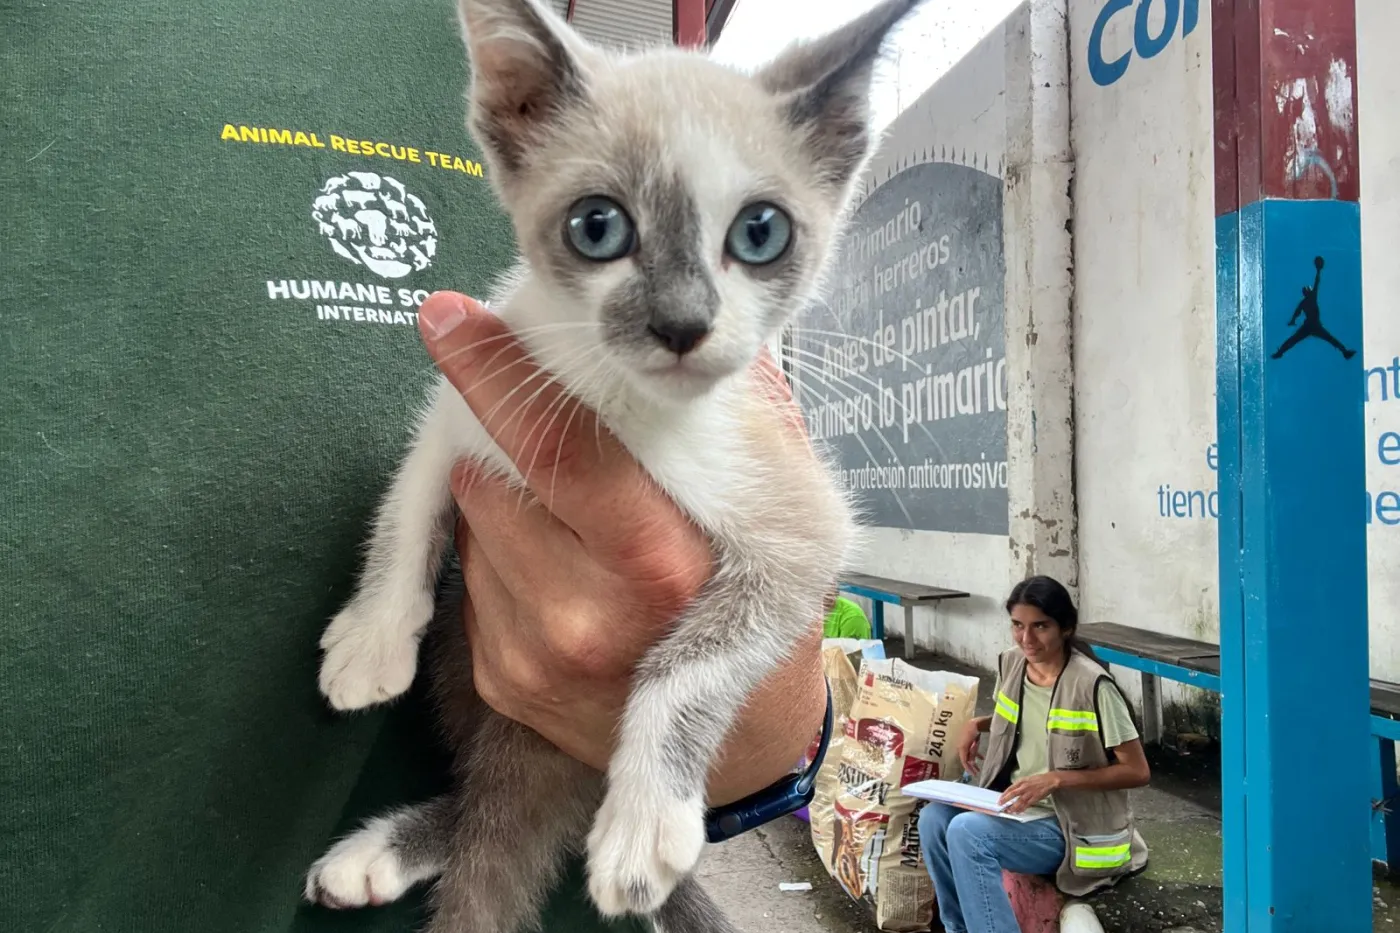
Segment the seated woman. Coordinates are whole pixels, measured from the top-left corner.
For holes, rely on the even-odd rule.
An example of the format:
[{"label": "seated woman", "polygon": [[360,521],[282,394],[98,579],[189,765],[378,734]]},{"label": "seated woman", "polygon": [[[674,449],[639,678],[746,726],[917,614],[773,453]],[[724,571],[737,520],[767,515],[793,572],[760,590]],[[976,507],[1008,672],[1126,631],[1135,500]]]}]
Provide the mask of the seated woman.
[{"label": "seated woman", "polygon": [[[1136,829],[1126,790],[1147,785],[1151,773],[1127,704],[1109,670],[1077,636],[1077,610],[1064,586],[1052,578],[1036,575],[1016,585],[1006,603],[1015,645],[1000,656],[994,714],[969,721],[960,739],[960,758],[979,786],[999,790],[1009,812],[1037,817],[1025,823],[930,802],[921,812],[918,823],[924,858],[935,885],[940,916],[947,933],[1018,933],[1019,928],[1002,883],[1002,871],[1050,876],[1066,895],[1082,896],[1144,868],[1149,851]],[[980,734],[991,732],[983,765],[977,763]]]}]

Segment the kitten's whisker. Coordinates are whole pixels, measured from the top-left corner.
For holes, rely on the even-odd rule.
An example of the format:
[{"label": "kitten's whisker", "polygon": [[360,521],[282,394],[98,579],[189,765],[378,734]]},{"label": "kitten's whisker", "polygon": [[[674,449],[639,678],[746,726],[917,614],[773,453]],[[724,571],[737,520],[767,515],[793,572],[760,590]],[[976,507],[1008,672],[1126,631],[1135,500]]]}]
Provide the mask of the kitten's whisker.
[{"label": "kitten's whisker", "polygon": [[555,500],[556,486],[559,459],[562,455],[563,441],[571,427],[574,419],[584,407],[583,403],[581,398],[575,398],[573,407],[561,433],[559,443],[556,449],[556,454],[551,477],[548,505],[552,505]]},{"label": "kitten's whisker", "polygon": [[[817,372],[817,377],[829,386],[827,379],[829,378],[851,390],[852,394],[848,396],[832,390],[840,399],[854,403],[857,401],[857,397],[867,397],[865,393],[858,387],[836,376]],[[888,449],[899,465],[904,466],[899,461],[899,455],[877,427],[876,432]],[[784,358],[795,367],[801,367],[805,365],[803,362],[789,357]]]},{"label": "kitten's whisker", "polygon": [[[518,382],[503,396],[485,412],[478,416],[478,420],[485,426],[490,422],[510,399],[523,388],[530,384],[529,380],[522,379]],[[473,388],[517,365],[521,365],[524,361],[516,360],[501,366],[474,384]],[[496,432],[502,429],[497,427]]]},{"label": "kitten's whisker", "polygon": [[[827,311],[838,330],[833,331],[810,327],[799,323],[795,326],[797,332],[789,342],[789,348],[826,363],[826,359],[823,355],[799,346],[801,335],[803,331],[821,336],[830,336],[874,346],[875,342],[868,338],[852,336],[844,327],[838,315],[832,310],[829,300],[823,297],[818,300],[823,309]],[[922,421],[914,421],[938,451],[940,457],[947,463],[947,454],[940,443],[934,438]],[[925,371],[917,361],[898,351],[892,351],[880,344],[888,352],[894,352],[905,361],[913,364],[916,371]],[[908,415],[907,406],[904,413]],[[904,405],[901,399],[898,404]],[[868,377],[861,376],[868,381]]]},{"label": "kitten's whisker", "polygon": [[[541,417],[548,417],[557,405],[561,409],[571,396],[570,386],[565,382],[564,371],[577,359],[592,351],[592,347],[582,345],[559,361],[559,373],[541,370],[541,374],[549,377],[540,384],[529,397],[522,401],[516,410],[501,426],[498,430],[503,430],[517,418],[523,418],[526,410],[531,407],[541,394],[555,384],[560,384],[564,389],[555,400],[551,401]],[[518,463],[516,467],[522,478],[528,478],[533,471],[538,453],[538,444],[529,467],[523,470]],[[522,450],[534,434],[536,428],[532,427],[521,441]],[[503,403],[528,383],[523,382],[500,401]],[[527,486],[522,486],[521,491],[522,496],[519,507],[523,508],[525,494],[528,490]],[[541,435],[541,443],[550,426],[546,425]],[[600,356],[600,361],[607,358]]]},{"label": "kitten's whisker", "polygon": [[[545,378],[544,388],[559,378],[558,374],[546,369],[533,359],[518,359],[489,372],[481,381],[494,377],[514,366],[528,363],[534,366],[537,372],[530,378],[523,379],[504,396],[484,417],[483,422],[493,416],[498,411],[500,406],[506,402],[517,392],[522,388],[531,385],[532,379]],[[575,358],[587,352],[590,348],[581,346],[574,348],[573,352],[565,356],[564,362],[570,362]],[[488,363],[492,362],[499,355],[499,351]]]},{"label": "kitten's whisker", "polygon": [[[785,358],[796,368],[814,375],[820,380],[825,381],[827,375],[818,367],[810,363],[789,356]],[[911,423],[917,426],[925,435],[938,451],[939,455],[946,458],[946,453],[941,444],[931,433],[924,421],[911,419]],[[822,357],[812,351],[796,347],[787,347],[784,353],[796,353],[814,360],[823,361]],[[856,378],[879,390],[881,385],[863,374],[850,373]],[[896,396],[895,401],[905,415],[909,414],[909,407]],[[840,379],[832,374],[831,378]],[[860,391],[852,386],[855,391]]]},{"label": "kitten's whisker", "polygon": [[[525,412],[541,394],[560,379],[558,375],[540,371],[547,376],[528,398],[522,401],[515,411],[499,426],[495,429],[495,434],[503,433],[516,418],[522,418]],[[504,397],[480,420],[484,425],[510,398],[530,383],[522,382],[516,386]],[[527,489],[528,472],[521,469],[519,464],[512,462],[520,478],[522,495]],[[521,442],[522,449],[529,440],[529,433]],[[519,506],[524,506],[522,500]]]},{"label": "kitten's whisker", "polygon": [[[537,492],[532,491],[528,484],[528,478],[534,474],[538,460],[540,446],[557,416],[556,409],[561,412],[572,397],[566,393],[559,393],[549,404],[541,415],[541,419],[549,418],[547,422],[540,420],[530,430],[522,442],[522,449],[539,428],[539,437],[529,458],[529,466],[521,470],[522,476],[527,477],[527,484],[521,487],[519,501],[517,505],[518,510],[524,508],[527,497],[531,497],[544,505],[546,509],[550,509],[552,502],[544,501]],[[557,474],[557,461],[556,468],[551,474],[551,490]]]},{"label": "kitten's whisker", "polygon": [[533,364],[535,362],[527,358],[514,360],[494,369],[490,368],[504,351],[504,348],[495,352],[482,368],[483,374],[475,381],[468,386],[463,394],[469,394],[490,380],[517,366]]},{"label": "kitten's whisker", "polygon": [[[600,356],[592,369],[581,376],[577,386],[578,396],[573,396],[574,406],[561,432],[552,471],[549,498],[550,505],[554,501],[559,459],[562,454],[563,441],[571,426],[573,420],[584,407],[583,396],[589,394],[593,377],[601,371],[604,375],[611,374],[610,360],[604,356]],[[601,419],[595,411],[595,424]],[[601,441],[599,435],[599,445],[601,451]],[[571,396],[564,396],[567,400]]]},{"label": "kitten's whisker", "polygon": [[[483,339],[480,343],[500,341],[505,344],[487,361],[483,368],[488,368],[508,349],[511,341],[520,336],[560,328],[583,327],[596,328],[596,324],[585,322],[567,322],[559,325],[550,324],[536,325],[513,332]],[[525,357],[519,362],[528,362],[543,370],[543,365],[535,356],[527,344],[519,343]],[[467,348],[460,348],[443,359],[450,360]]]},{"label": "kitten's whisker", "polygon": [[[894,498],[910,527],[914,527],[914,520],[898,491],[891,485],[888,490]],[[872,465],[878,465],[878,460],[869,446],[859,432],[854,432],[852,435],[860,445]],[[877,429],[876,434],[889,451],[896,465],[903,470],[904,466],[898,454],[883,433],[884,432]],[[851,386],[853,391],[860,391]],[[788,362],[796,362],[789,358]]]},{"label": "kitten's whisker", "polygon": [[891,354],[913,365],[922,373],[925,366],[906,354],[888,347],[869,338],[860,337],[837,331],[831,331],[807,327],[799,323],[798,327],[799,333],[805,333],[838,338],[872,346],[879,346],[884,353]]},{"label": "kitten's whisker", "polygon": [[[901,511],[904,515],[910,528],[914,528],[914,522],[898,490],[891,486],[886,489],[892,495]],[[857,434],[855,438],[860,445],[871,464],[874,465],[879,463],[867,443]],[[868,510],[864,508],[857,510],[864,515]],[[902,464],[898,464],[898,457],[895,464],[902,468]]]},{"label": "kitten's whisker", "polygon": [[[560,322],[535,325],[506,333],[483,338],[463,347],[456,348],[437,363],[430,362],[424,371],[432,371],[454,360],[460,355],[490,343],[505,343],[507,350],[509,342],[521,337],[551,330],[582,327],[593,328],[599,326],[594,322]],[[498,352],[488,361],[488,365],[500,356]],[[529,349],[525,348],[528,357]]]},{"label": "kitten's whisker", "polygon": [[451,359],[456,355],[486,344],[495,342],[516,340],[539,333],[582,327],[596,329],[598,325],[593,322],[561,322],[533,325],[482,338],[464,346],[455,349],[443,359]]},{"label": "kitten's whisker", "polygon": [[[538,462],[541,445],[556,421],[571,400],[581,405],[581,397],[572,393],[586,391],[583,387],[585,379],[576,379],[552,400],[541,417],[542,421],[535,423],[539,430],[539,437],[530,458],[530,465],[523,475],[528,476],[533,475]],[[550,501],[544,503],[547,509],[552,506],[554,484],[557,479],[558,454],[551,475],[551,486]],[[535,432],[533,427],[523,441],[528,442]],[[562,452],[563,434],[559,440],[559,448]]]},{"label": "kitten's whisker", "polygon": [[[518,405],[515,411],[495,431],[504,432],[515,419],[524,417],[525,412],[540,395],[563,378],[561,373],[540,369],[538,374],[545,377],[529,396]],[[493,417],[496,411],[518,392],[531,384],[531,380],[523,380],[512,389],[497,403],[483,420],[483,423]],[[575,359],[592,351],[591,347],[584,346],[577,348],[559,362],[559,368],[563,369]],[[528,434],[524,440],[528,440]]]},{"label": "kitten's whisker", "polygon": [[564,437],[577,414],[585,407],[584,398],[593,393],[594,382],[601,382],[599,373],[608,374],[612,372],[610,365],[611,359],[601,354],[595,361],[592,367],[578,374],[570,379],[571,391],[562,393],[546,412],[546,416],[553,410],[553,415],[542,430],[531,460],[530,473],[534,471],[544,438],[570,401],[574,402],[569,418],[561,432],[551,475],[549,498],[544,504],[547,508],[552,507],[557,485],[558,462],[561,455]]}]

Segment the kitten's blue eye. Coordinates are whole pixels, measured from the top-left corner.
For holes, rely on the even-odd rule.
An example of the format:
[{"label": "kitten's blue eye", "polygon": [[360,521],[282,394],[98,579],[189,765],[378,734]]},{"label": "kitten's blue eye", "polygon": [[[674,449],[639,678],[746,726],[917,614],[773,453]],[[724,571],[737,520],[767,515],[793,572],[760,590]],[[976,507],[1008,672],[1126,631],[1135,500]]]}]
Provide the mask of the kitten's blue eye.
[{"label": "kitten's blue eye", "polygon": [[583,258],[599,262],[613,261],[631,253],[635,242],[635,229],[631,219],[621,205],[610,199],[598,195],[579,200],[571,209],[567,217],[566,232],[568,243]]},{"label": "kitten's blue eye", "polygon": [[726,240],[727,251],[736,259],[750,265],[762,265],[770,263],[782,256],[791,240],[791,223],[788,215],[772,204],[761,202],[747,206],[741,210],[730,227]]}]

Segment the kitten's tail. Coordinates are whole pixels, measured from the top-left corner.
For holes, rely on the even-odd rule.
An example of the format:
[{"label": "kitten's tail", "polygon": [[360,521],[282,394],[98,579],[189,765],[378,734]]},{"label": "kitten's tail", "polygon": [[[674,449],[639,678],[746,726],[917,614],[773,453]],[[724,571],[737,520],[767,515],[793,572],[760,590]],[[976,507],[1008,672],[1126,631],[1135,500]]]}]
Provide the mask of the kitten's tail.
[{"label": "kitten's tail", "polygon": [[667,901],[653,916],[659,933],[742,933],[724,914],[692,874],[680,882]]}]

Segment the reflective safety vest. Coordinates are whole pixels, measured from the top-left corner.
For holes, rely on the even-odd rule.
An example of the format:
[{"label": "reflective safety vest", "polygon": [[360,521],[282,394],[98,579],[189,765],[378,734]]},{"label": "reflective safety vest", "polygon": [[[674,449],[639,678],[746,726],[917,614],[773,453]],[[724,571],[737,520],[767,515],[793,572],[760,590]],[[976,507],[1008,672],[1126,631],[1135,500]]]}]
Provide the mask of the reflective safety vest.
[{"label": "reflective safety vest", "polygon": [[[1054,879],[1058,888],[1069,896],[1082,896],[1109,885],[1147,866],[1148,850],[1136,827],[1126,790],[1092,790],[1066,788],[1054,792],[1050,801],[1065,839],[1065,855]],[[1100,732],[1096,693],[1100,681],[1113,679],[1107,669],[1079,651],[1074,651],[1052,690],[1047,721],[1047,757],[1049,770],[1077,770],[1106,767],[1113,761]],[[1025,656],[1015,648],[1001,654],[987,753],[976,782],[981,786],[1003,791],[1008,785],[1020,728],[1020,705],[1026,668]]]}]

